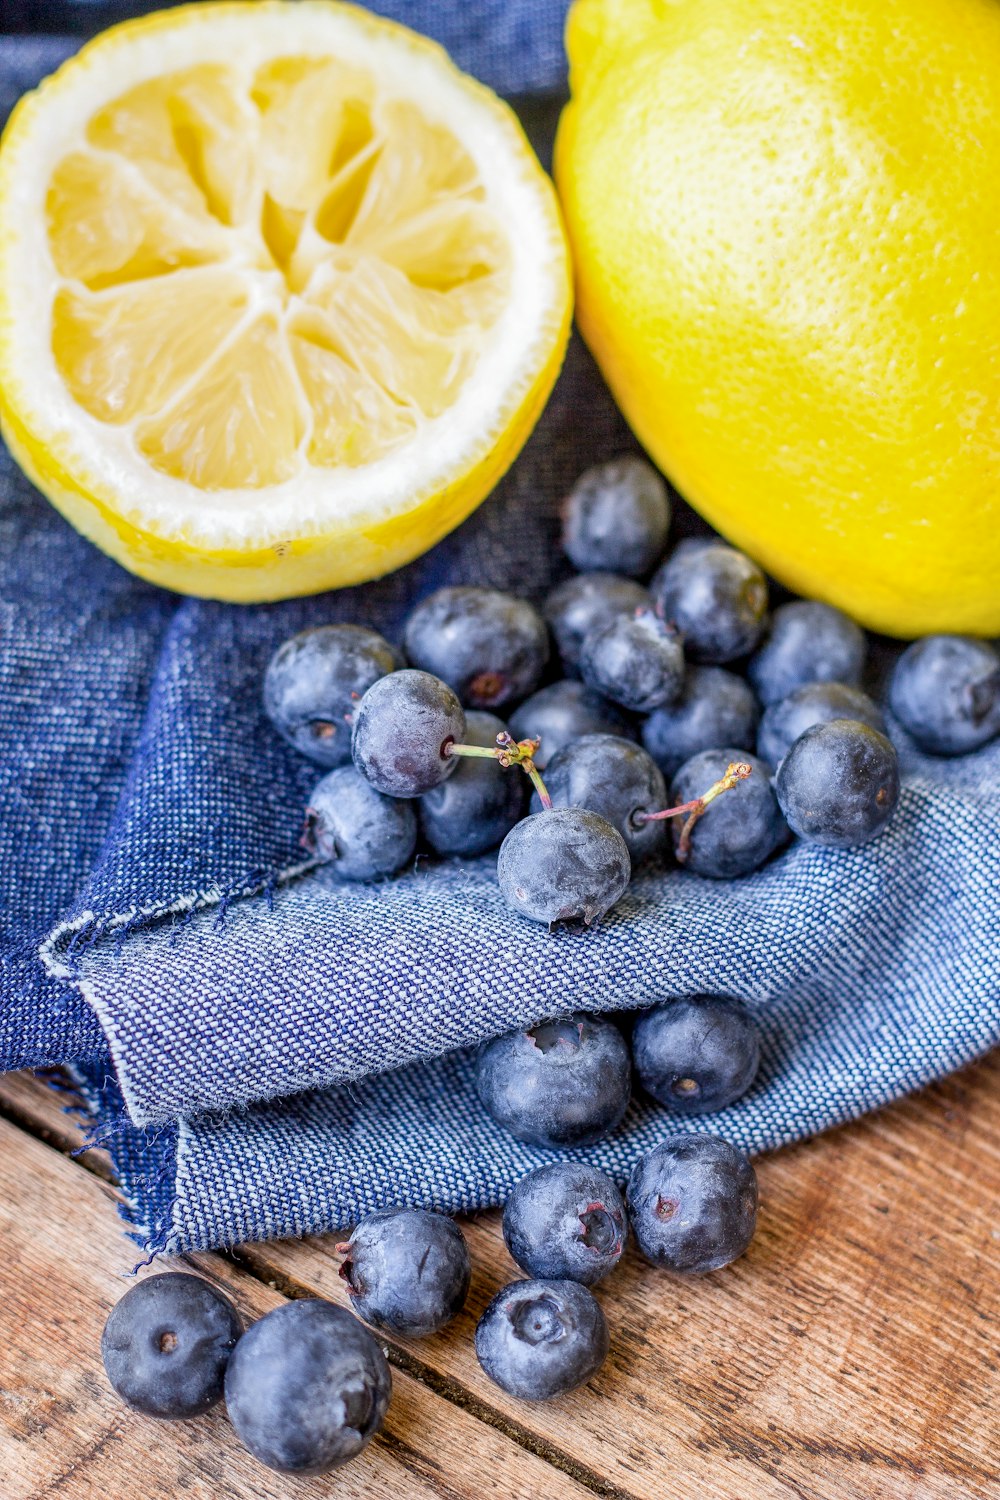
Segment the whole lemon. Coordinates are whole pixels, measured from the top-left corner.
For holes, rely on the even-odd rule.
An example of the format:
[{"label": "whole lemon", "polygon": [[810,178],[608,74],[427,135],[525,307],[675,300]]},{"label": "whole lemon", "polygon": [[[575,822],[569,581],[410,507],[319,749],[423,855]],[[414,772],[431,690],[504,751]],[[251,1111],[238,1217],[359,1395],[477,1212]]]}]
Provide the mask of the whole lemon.
[{"label": "whole lemon", "polygon": [[579,323],[628,420],[645,446],[686,497],[722,532],[798,592],[836,604],[870,627],[905,636],[937,631],[1000,632],[1000,3],[995,0],[576,0],[568,24],[572,98],[560,121],[555,168],[576,260]]}]

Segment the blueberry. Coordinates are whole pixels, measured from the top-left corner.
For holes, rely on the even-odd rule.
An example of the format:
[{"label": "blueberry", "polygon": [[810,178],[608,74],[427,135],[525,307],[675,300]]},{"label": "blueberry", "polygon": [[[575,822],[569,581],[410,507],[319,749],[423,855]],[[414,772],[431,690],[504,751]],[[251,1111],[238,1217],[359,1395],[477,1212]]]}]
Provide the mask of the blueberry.
[{"label": "blueberry", "polygon": [[758,1196],[756,1173],[746,1154],[719,1136],[681,1133],[672,1135],[638,1160],[628,1182],[627,1201],[631,1225],[641,1252],[653,1265],[686,1274],[702,1274],[725,1266],[747,1251],[756,1227]]},{"label": "blueberry", "polygon": [[[666,806],[666,789],[663,776],[648,753],[639,745],[612,735],[592,734],[573,741],[555,755],[546,770],[545,783],[554,806],[586,808],[598,814],[614,826],[626,841],[633,862],[662,853],[667,845],[667,825],[664,821],[641,822],[642,815],[658,811]],[[540,804],[536,793],[532,800],[532,811],[537,810]]]},{"label": "blueberry", "polygon": [[634,739],[634,733],[630,725],[615,706],[575,679],[562,679],[541,689],[519,706],[510,718],[510,730],[516,739],[540,738],[539,748],[534,757],[536,766],[542,771],[556,752],[572,740],[587,734],[601,733]]},{"label": "blueberry", "polygon": [[410,1337],[420,1337],[439,1331],[461,1311],[469,1289],[471,1269],[468,1247],[459,1226],[448,1216],[418,1208],[400,1207],[376,1212],[360,1222],[346,1244],[336,1246],[344,1258],[339,1274],[347,1283],[354,1310],[370,1324]]},{"label": "blueberry", "polygon": [[852,718],[881,733],[885,732],[885,721],[879,708],[861,689],[841,683],[810,683],[797,688],[786,698],[768,707],[762,716],[757,743],[758,754],[771,765],[777,767],[794,742],[810,727],[839,718]]},{"label": "blueberry", "polygon": [[599,1169],[577,1162],[556,1161],[540,1166],[523,1177],[508,1195],[503,1216],[503,1235],[512,1258],[527,1275],[545,1280],[567,1279],[592,1286],[618,1265],[628,1235],[624,1201],[614,1181]]},{"label": "blueberry", "polygon": [[650,463],[629,455],[592,467],[579,477],[562,508],[563,531],[561,544],[573,564],[580,572],[603,570],[636,577],[646,576],[655,567],[664,550],[670,522],[670,504],[665,483]]},{"label": "blueberry", "polygon": [[654,711],[642,726],[642,743],[666,776],[672,776],[687,759],[701,751],[725,745],[749,749],[755,744],[759,713],[754,695],[743,679],[721,668],[691,666],[687,670],[680,695],[675,701]]},{"label": "blueberry", "polygon": [[794,743],[780,765],[775,784],[778,801],[790,826],[801,838],[829,847],[847,848],[864,844],[881,832],[895,812],[899,794],[898,756],[888,738],[857,720],[838,719],[811,727]]},{"label": "blueberry", "polygon": [[779,702],[805,683],[834,682],[856,685],[860,682],[867,654],[866,638],[861,628],[845,614],[829,605],[813,601],[794,601],[775,609],[767,636],[748,664],[748,676],[763,705]]},{"label": "blueberry", "polygon": [[190,1418],[208,1410],[221,1399],[227,1364],[242,1332],[242,1320],[230,1300],[204,1279],[187,1273],[172,1273],[149,1277],[130,1288],[110,1312],[102,1334],[101,1353],[109,1381],[118,1395],[132,1408],[150,1416],[162,1418]]},{"label": "blueberry", "polygon": [[335,624],[308,629],[286,641],[272,657],[264,678],[264,708],[277,729],[296,749],[321,766],[334,767],[351,762],[351,718],[360,698],[377,679],[403,666],[401,655],[375,631],[353,624]]},{"label": "blueberry", "polygon": [[[526,775],[517,767],[503,768],[496,759],[462,758],[453,776],[421,796],[418,805],[420,827],[426,841],[438,854],[469,857],[481,854],[496,846],[524,814],[529,784]],[[506,731],[506,725],[492,714],[470,711],[466,716],[465,743],[487,747],[496,745],[497,735]]]},{"label": "blueberry", "polygon": [[576,576],[555,587],[544,601],[543,612],[553,633],[565,673],[570,677],[578,676],[581,648],[587,635],[621,615],[632,615],[638,609],[651,607],[650,593],[634,580],[610,573],[595,572]]},{"label": "blueberry", "polygon": [[985,641],[969,637],[940,635],[927,637],[908,646],[897,662],[890,683],[889,701],[893,712],[923,751],[944,756],[962,755],[981,747],[1000,734],[1000,653]]},{"label": "blueberry", "polygon": [[598,814],[579,808],[555,808],[530,815],[514,826],[500,847],[497,870],[499,885],[509,907],[532,920],[552,927],[558,924],[589,925],[604,915],[625,892],[632,872],[628,847],[618,830]]},{"label": "blueberry", "polygon": [[478,1360],[489,1378],[512,1396],[531,1401],[547,1400],[573,1390],[591,1378],[602,1366],[609,1351],[609,1333],[604,1315],[590,1290],[573,1280],[523,1280],[512,1283],[497,1293],[485,1310],[476,1328],[475,1343]]},{"label": "blueberry", "polygon": [[628,1047],[619,1030],[610,1021],[579,1014],[538,1024],[527,1030],[505,1034],[483,1045],[476,1058],[475,1081],[480,1100],[492,1118],[518,1140],[553,1149],[590,1145],[605,1137],[618,1126],[629,1104],[632,1067]]},{"label": "blueberry", "polygon": [[765,622],[768,605],[768,587],[763,573],[748,557],[727,545],[706,543],[674,552],[653,578],[649,588],[658,611],[665,620],[676,625],[682,635],[687,658],[697,663],[724,663],[745,655],[755,647]]},{"label": "blueberry", "polygon": [[[729,763],[741,761],[751,766],[751,775],[711,803],[692,830],[685,868],[699,875],[722,879],[743,876],[758,868],[787,838],[789,833],[771,785],[772,767],[739,748],[707,750],[691,758],[680,768],[671,786],[670,801],[676,805],[696,799],[725,774]],[[684,820],[676,818],[671,823],[675,846],[681,841]]]},{"label": "blueberry", "polygon": [[416,843],[417,821],[411,804],[379,793],[353,766],[343,766],[327,774],[314,788],[307,811],[303,843],[315,856],[331,867],[340,878],[351,881],[367,881],[394,873],[412,859]]},{"label": "blueberry", "polygon": [[640,610],[631,615],[622,615],[591,631],[584,640],[579,662],[582,678],[592,689],[635,712],[646,713],[678,697],[684,681],[684,654],[678,635],[650,610]]},{"label": "blueberry", "polygon": [[736,1101],[747,1091],[757,1074],[760,1058],[760,1042],[757,1027],[745,1008],[735,1000],[722,996],[701,995],[678,999],[643,1012],[636,1018],[632,1035],[633,1060],[640,1083],[655,1100],[677,1111],[691,1115],[717,1111]]},{"label": "blueberry", "polygon": [[464,712],[453,690],[438,678],[424,671],[405,669],[381,678],[366,692],[356,710],[351,750],[356,768],[379,791],[388,796],[404,798],[421,796],[454,772],[459,760],[447,754],[449,744],[462,741],[466,723]]},{"label": "blueberry", "polygon": [[251,1326],[239,1341],[226,1371],[225,1394],[228,1412],[239,1439],[260,1462],[279,1471],[308,1475],[329,1472],[359,1455],[382,1425],[391,1396],[391,1376],[383,1351],[371,1333],[347,1311],[320,1299],[303,1299],[282,1304]]},{"label": "blueberry", "polygon": [[419,603],[409,616],[405,632],[405,648],[412,664],[435,674],[451,686],[466,707],[500,710],[524,698],[538,686],[549,656],[549,638],[545,622],[529,602],[498,590],[471,586],[442,587]]}]

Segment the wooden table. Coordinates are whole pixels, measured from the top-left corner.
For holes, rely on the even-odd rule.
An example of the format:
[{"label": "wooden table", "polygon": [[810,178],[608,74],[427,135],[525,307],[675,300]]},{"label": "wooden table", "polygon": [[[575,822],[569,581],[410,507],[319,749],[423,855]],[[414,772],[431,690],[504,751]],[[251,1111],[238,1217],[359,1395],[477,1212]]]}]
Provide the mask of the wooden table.
[{"label": "wooden table", "polygon": [[[301,1500],[337,1495],[338,1500],[584,1500],[596,1494],[628,1500],[1000,1500],[1000,1381],[996,1360],[1000,1311],[1000,1054],[881,1114],[760,1160],[761,1225],[749,1255],[729,1269],[692,1283],[655,1272],[633,1255],[598,1291],[612,1330],[612,1355],[599,1377],[580,1393],[537,1407],[511,1400],[485,1379],[474,1358],[474,1321],[494,1290],[513,1275],[493,1212],[465,1224],[476,1268],[467,1311],[442,1336],[387,1344],[395,1391],[385,1430],[358,1461],[325,1479],[295,1480],[261,1468],[237,1445],[222,1409],[188,1424],[156,1422],[127,1412],[107,1386],[99,1358],[99,1332],[136,1256],[121,1232],[107,1160],[97,1151],[72,1160],[79,1136],[56,1093],[25,1074],[0,1079],[0,1498],[8,1500]],[[346,1301],[330,1236],[183,1259],[231,1293],[247,1317],[258,1316],[285,1298],[315,1295]]]}]

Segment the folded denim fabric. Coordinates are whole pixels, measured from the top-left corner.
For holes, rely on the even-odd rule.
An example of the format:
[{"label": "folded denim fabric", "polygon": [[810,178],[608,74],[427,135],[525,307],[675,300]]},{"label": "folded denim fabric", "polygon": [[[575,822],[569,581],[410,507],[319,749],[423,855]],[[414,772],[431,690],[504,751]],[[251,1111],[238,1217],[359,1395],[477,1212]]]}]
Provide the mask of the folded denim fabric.
[{"label": "folded denim fabric", "polygon": [[[893,726],[905,768],[901,807],[886,834],[861,850],[836,852],[797,843],[747,880],[713,883],[676,870],[646,869],[599,929],[549,934],[508,913],[495,886],[494,861],[417,861],[411,871],[375,886],[348,886],[304,864],[298,839],[306,797],[320,773],[281,741],[261,710],[261,677],[270,654],[287,636],[312,623],[356,619],[399,641],[408,607],[442,582],[492,583],[536,598],[568,571],[558,549],[557,503],[584,466],[635,446],[586,352],[575,343],[546,414],[515,467],[477,514],[424,558],[378,584],[253,609],[178,598],[132,578],[74,534],[3,455],[0,476],[0,1066],[69,1063],[107,1132],[129,1200],[133,1233],[153,1251],[341,1227],[372,1207],[405,1199],[455,1211],[498,1203],[516,1177],[547,1154],[515,1143],[487,1118],[474,1097],[470,1046],[488,1035],[570,1008],[626,1009],[705,989],[741,995],[755,1007],[766,1035],[761,1077],[744,1101],[693,1127],[719,1129],[752,1150],[767,1149],[854,1117],[969,1061],[1000,1040],[1000,745],[955,762],[919,757]],[[530,16],[541,58],[561,20],[562,4],[441,6],[436,21],[469,28],[449,38],[458,59],[501,87],[555,81],[550,61],[526,72],[524,26]],[[582,1154],[622,1176],[640,1151],[678,1124],[668,1113],[637,1100],[616,1137]],[[0,42],[0,98],[9,99],[66,54],[63,42]],[[555,116],[553,104],[523,105],[540,145]],[[705,529],[678,501],[678,532]]]}]

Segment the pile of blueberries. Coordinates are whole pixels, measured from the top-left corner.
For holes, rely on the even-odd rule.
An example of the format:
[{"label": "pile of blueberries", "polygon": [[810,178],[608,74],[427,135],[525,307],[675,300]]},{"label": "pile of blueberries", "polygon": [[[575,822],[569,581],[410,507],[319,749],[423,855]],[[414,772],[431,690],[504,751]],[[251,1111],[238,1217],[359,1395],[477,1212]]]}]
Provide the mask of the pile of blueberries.
[{"label": "pile of blueberries", "polygon": [[[757,564],[717,538],[686,539],[663,557],[671,518],[668,494],[660,476],[645,461],[628,456],[583,473],[563,507],[563,547],[578,573],[552,590],[539,610],[522,598],[480,586],[445,586],[417,603],[406,623],[402,651],[364,625],[336,624],[309,629],[281,645],[265,672],[264,705],[275,726],[298,750],[328,771],[310,798],[304,840],[308,849],[346,881],[388,877],[411,862],[419,840],[436,855],[472,857],[499,846],[498,881],[510,907],[550,926],[590,924],[622,896],[637,861],[668,855],[668,823],[677,860],[702,877],[734,878],[755,870],[794,835],[838,848],[860,846],[884,830],[898,802],[899,766],[880,709],[861,687],[867,640],[859,626],[830,605],[797,599],[770,612],[768,584]],[[888,694],[892,710],[922,750],[939,755],[965,754],[1000,733],[1000,656],[990,643],[968,637],[931,636],[910,645],[895,665]]]},{"label": "pile of blueberries", "polygon": [[[616,1268],[631,1231],[642,1255],[655,1266],[683,1275],[700,1275],[726,1266],[748,1248],[756,1227],[758,1194],[755,1170],[744,1153],[719,1135],[673,1132],[634,1165],[624,1196],[608,1174],[582,1161],[554,1160],[531,1171],[516,1184],[505,1203],[502,1232],[513,1261],[528,1275],[501,1288],[476,1326],[475,1351],[486,1374],[510,1395],[532,1401],[551,1399],[582,1385],[600,1369],[609,1351],[609,1326],[590,1288]],[[279,1471],[313,1475],[338,1467],[362,1451],[384,1421],[391,1395],[391,1376],[383,1347],[351,1312],[318,1298],[284,1303],[245,1330],[229,1298],[207,1281],[184,1272],[150,1277],[132,1288],[111,1311],[102,1338],[102,1355],[112,1387],[133,1409],[158,1418],[188,1418],[205,1412],[223,1398],[238,1437],[258,1460]],[[720,1109],[744,1094],[756,1075],[760,1054],[758,1030],[741,1004],[725,997],[700,996],[669,1003],[635,1015],[631,1049],[617,1024],[581,1013],[488,1041],[478,1052],[475,1082],[484,1106],[515,1138],[559,1151],[593,1144],[617,1128],[629,1102],[633,1067],[645,1091],[684,1116]],[[453,1219],[421,1208],[399,1207],[368,1215],[337,1250],[353,1309],[371,1327],[409,1338],[437,1333],[463,1309],[472,1271],[466,1239]]]}]

